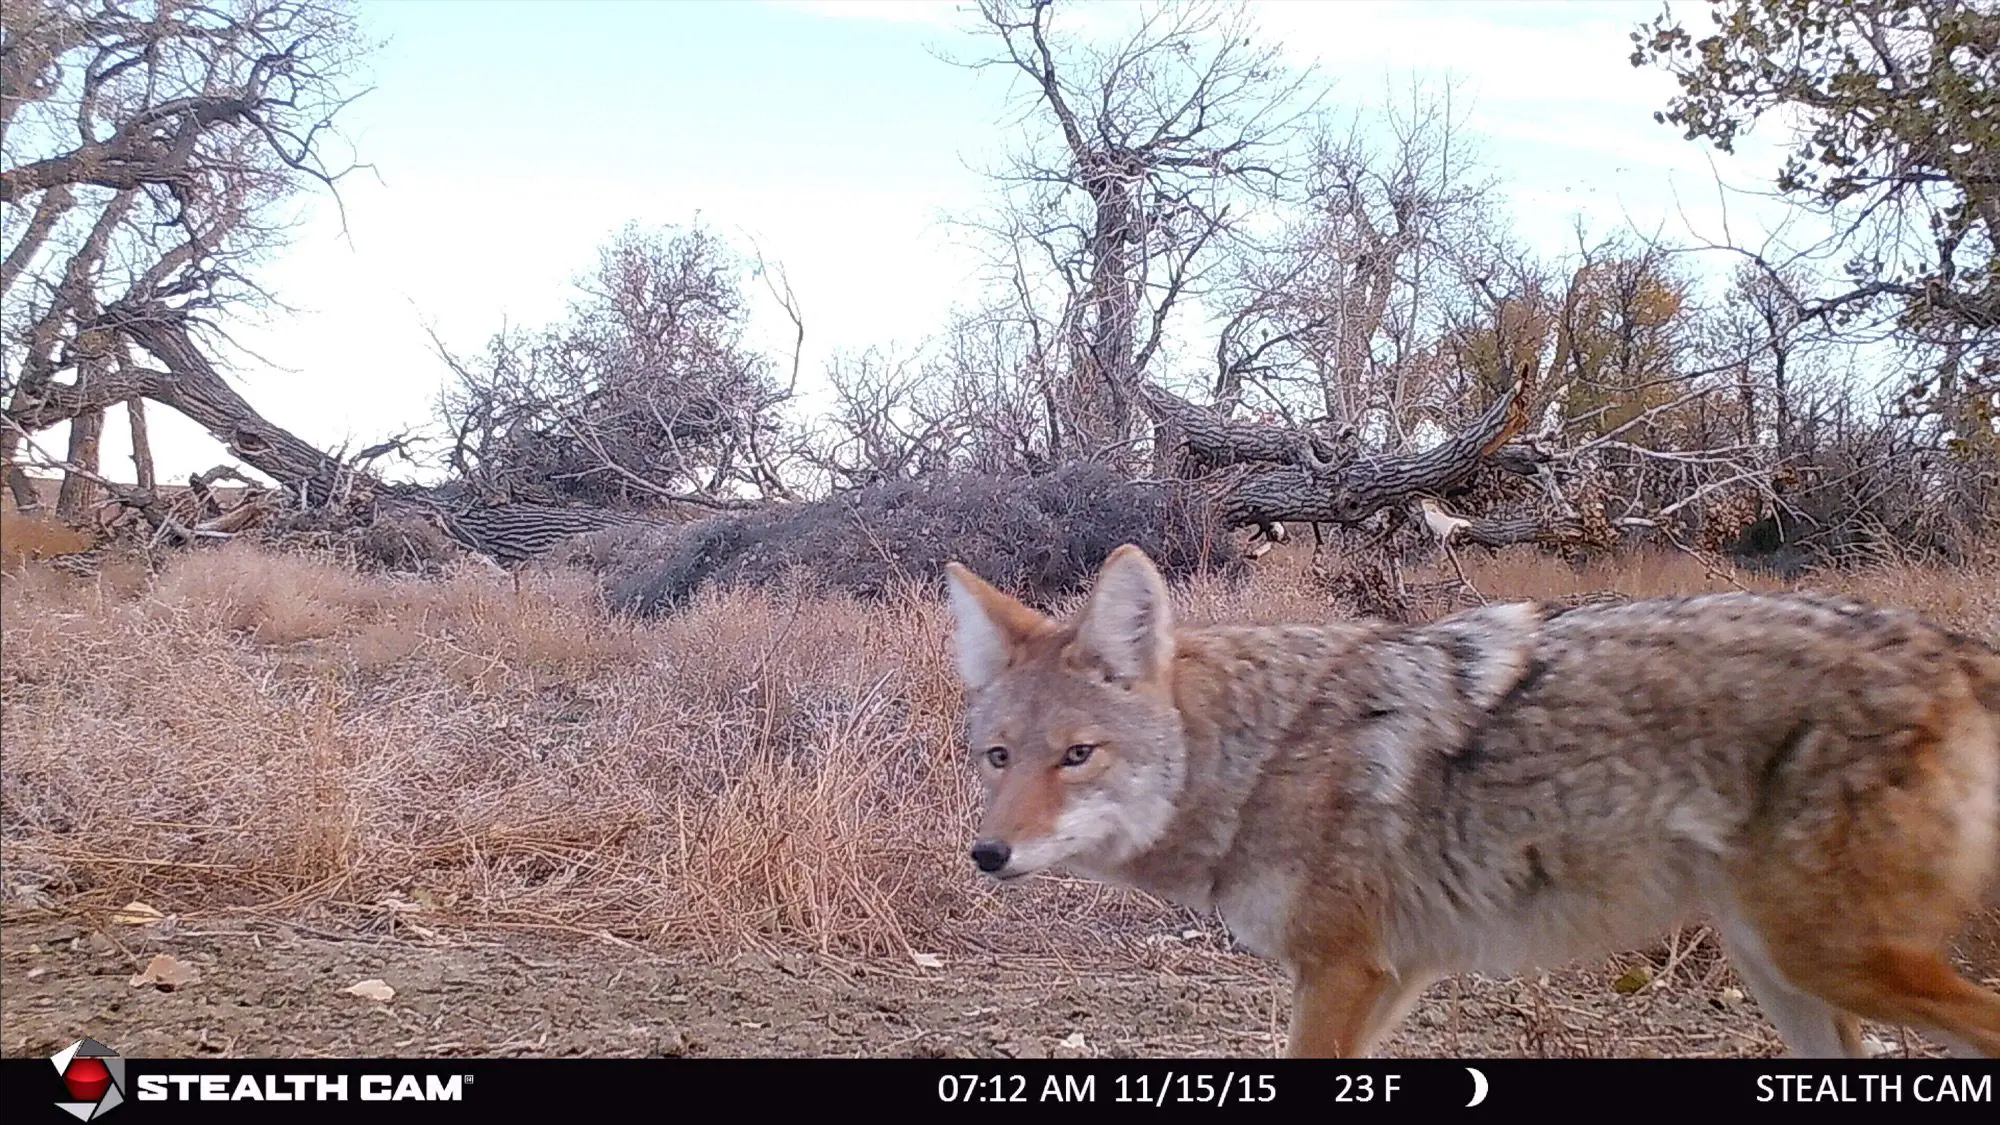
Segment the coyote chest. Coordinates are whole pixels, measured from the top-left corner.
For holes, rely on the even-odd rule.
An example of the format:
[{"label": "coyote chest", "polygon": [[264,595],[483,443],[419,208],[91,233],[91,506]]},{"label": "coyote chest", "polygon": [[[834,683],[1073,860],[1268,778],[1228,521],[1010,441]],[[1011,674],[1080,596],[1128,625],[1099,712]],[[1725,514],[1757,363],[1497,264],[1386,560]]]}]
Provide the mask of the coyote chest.
[{"label": "coyote chest", "polygon": [[1235,941],[1248,951],[1266,959],[1283,960],[1288,952],[1287,933],[1291,925],[1299,888],[1299,877],[1280,871],[1266,870],[1248,874],[1232,883],[1217,887],[1213,901]]}]

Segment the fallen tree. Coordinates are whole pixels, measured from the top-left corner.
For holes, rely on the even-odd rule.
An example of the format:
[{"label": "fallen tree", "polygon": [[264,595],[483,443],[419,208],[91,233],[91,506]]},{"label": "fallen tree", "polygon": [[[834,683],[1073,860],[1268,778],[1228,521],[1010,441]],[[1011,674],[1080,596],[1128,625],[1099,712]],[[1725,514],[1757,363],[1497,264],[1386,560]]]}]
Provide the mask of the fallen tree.
[{"label": "fallen tree", "polygon": [[[1208,469],[1241,468],[1216,490],[1224,519],[1235,525],[1267,526],[1282,521],[1355,525],[1388,508],[1409,505],[1418,496],[1440,494],[1458,485],[1503,450],[1526,426],[1530,386],[1523,382],[1505,392],[1467,428],[1426,449],[1362,454],[1349,436],[1332,442],[1313,432],[1235,421],[1151,385],[1143,390],[1149,411],[1182,441],[1189,456]],[[1548,458],[1524,443],[1493,463],[1528,474]]]},{"label": "fallen tree", "polygon": [[628,527],[580,539],[563,558],[602,573],[611,604],[622,610],[647,614],[673,610],[706,588],[773,583],[791,578],[872,599],[936,585],[947,561],[958,561],[1042,606],[1081,592],[1105,557],[1121,543],[1138,543],[1173,577],[1234,570],[1243,558],[1205,491],[1186,482],[1134,482],[1104,465],[1083,463],[1034,477],[949,473],[876,484],[813,503],[778,505],[675,527]]}]

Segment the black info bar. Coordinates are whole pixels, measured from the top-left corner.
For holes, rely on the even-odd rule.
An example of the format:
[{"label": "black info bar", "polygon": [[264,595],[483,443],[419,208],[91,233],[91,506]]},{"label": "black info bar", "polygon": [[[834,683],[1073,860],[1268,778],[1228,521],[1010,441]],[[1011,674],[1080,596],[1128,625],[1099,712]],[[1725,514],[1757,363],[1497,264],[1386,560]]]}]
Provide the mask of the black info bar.
[{"label": "black info bar", "polygon": [[682,1117],[840,1110],[918,1112],[934,1120],[1052,1114],[1091,1118],[1190,1115],[1258,1120],[1406,1114],[1486,1115],[1573,1109],[1637,1113],[1727,1110],[1759,1116],[1875,1114],[1891,1106],[1905,1114],[1994,1117],[2000,1064],[1970,1061],[1811,1062],[1790,1060],[1380,1060],[1363,1062],[1098,1060],[566,1059],[179,1060],[88,1056],[87,1050],[53,1058],[9,1058],[0,1063],[10,1121],[323,1120],[488,1120],[522,1113]]}]

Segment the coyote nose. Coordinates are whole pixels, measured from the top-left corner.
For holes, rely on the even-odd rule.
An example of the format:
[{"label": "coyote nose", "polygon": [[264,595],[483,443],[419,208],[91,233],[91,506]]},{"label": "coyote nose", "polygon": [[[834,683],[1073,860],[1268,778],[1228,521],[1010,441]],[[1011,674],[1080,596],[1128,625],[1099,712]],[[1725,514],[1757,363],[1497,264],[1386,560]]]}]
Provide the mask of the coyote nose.
[{"label": "coyote nose", "polygon": [[989,874],[996,873],[1006,866],[1011,856],[1011,848],[1006,842],[988,840],[977,842],[971,851],[972,858],[981,871]]}]

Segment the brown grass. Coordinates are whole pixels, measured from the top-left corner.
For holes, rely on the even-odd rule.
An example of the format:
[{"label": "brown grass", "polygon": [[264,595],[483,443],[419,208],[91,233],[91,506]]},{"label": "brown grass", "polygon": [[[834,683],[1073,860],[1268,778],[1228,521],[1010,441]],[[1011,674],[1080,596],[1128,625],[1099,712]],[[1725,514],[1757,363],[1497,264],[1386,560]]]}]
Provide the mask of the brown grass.
[{"label": "brown grass", "polygon": [[[784,588],[705,595],[681,615],[643,625],[607,616],[588,577],[574,572],[528,573],[521,582],[470,570],[428,580],[367,576],[322,559],[238,546],[177,556],[158,575],[81,580],[32,563],[0,580],[0,708],[4,708],[4,857],[10,902],[94,910],[138,899],[183,915],[238,911],[300,917],[367,910],[424,926],[555,929],[716,950],[775,945],[891,956],[985,942],[991,934],[1050,950],[1164,920],[1150,899],[1060,879],[1000,894],[976,879],[962,856],[976,801],[958,742],[959,698],[942,606],[922,597],[871,605]],[[1466,557],[1468,576],[1492,599],[1615,590],[1635,596],[1761,584],[1670,554],[1580,571],[1530,554]],[[1273,553],[1250,584],[1202,583],[1182,595],[1191,619],[1306,620],[1334,615],[1297,554]],[[1837,584],[1854,593],[1918,606],[1962,627],[2000,636],[2000,576],[1899,570],[1850,575]]]},{"label": "brown grass", "polygon": [[16,570],[28,562],[88,551],[98,543],[96,535],[63,523],[49,516],[16,512],[11,505],[0,509],[0,569]]},{"label": "brown grass", "polygon": [[[142,591],[30,567],[0,588],[0,701],[5,713],[5,854],[11,888],[38,886],[37,898],[109,907],[137,897],[169,911],[245,910],[304,915],[331,908],[383,910],[429,903],[428,924],[555,928],[725,948],[766,942],[902,954],[997,921],[1005,906],[958,862],[973,798],[954,737],[959,703],[939,605],[907,603],[883,607],[782,592],[710,595],[676,618],[642,626],[606,616],[586,575],[533,573],[521,583],[472,570],[435,581],[364,576],[327,561],[234,546],[177,558]],[[1025,908],[1067,917],[1079,904],[1138,898],[1056,883]]]}]

